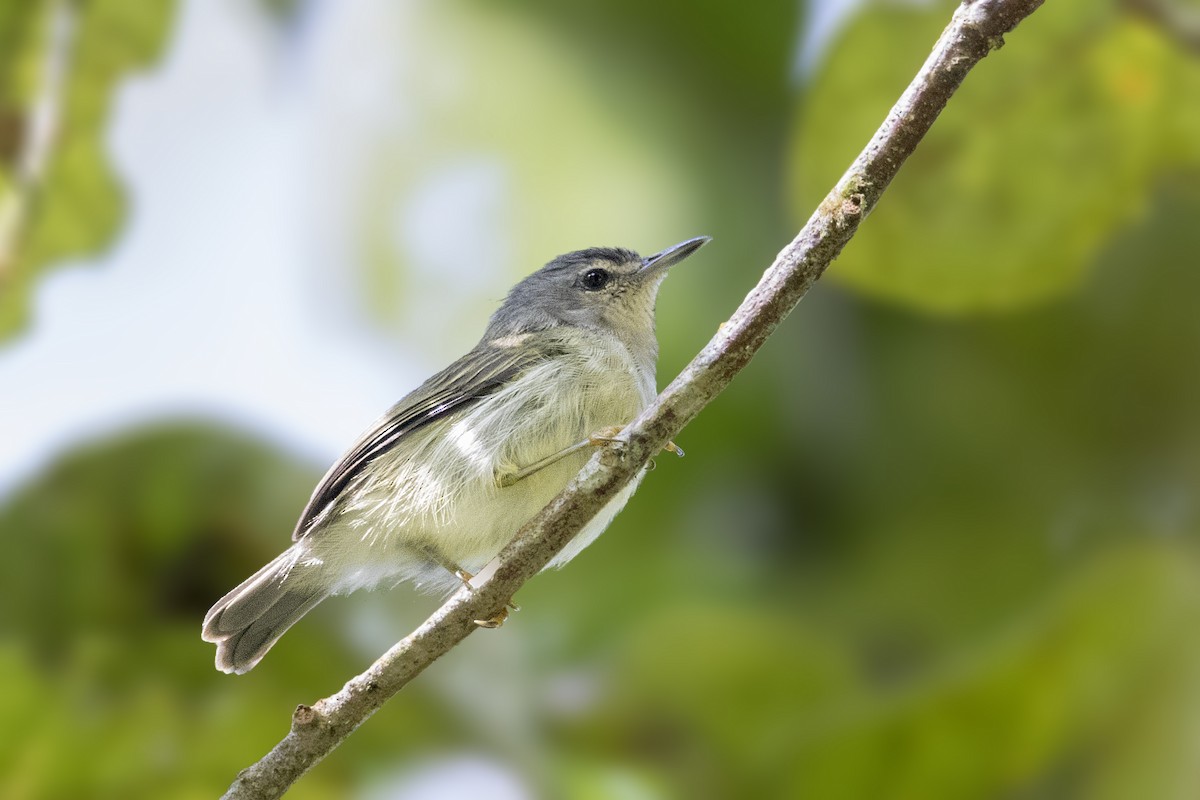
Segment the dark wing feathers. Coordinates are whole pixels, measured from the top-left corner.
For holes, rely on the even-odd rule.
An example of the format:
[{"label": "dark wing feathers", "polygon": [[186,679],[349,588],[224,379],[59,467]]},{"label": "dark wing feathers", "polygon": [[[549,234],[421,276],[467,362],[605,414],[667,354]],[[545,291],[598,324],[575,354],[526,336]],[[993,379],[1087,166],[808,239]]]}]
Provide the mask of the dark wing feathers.
[{"label": "dark wing feathers", "polygon": [[298,522],[292,538],[298,540],[307,535],[313,522],[373,460],[393,448],[408,434],[493,394],[533,365],[562,352],[560,347],[536,334],[530,334],[516,341],[483,342],[470,352],[428,380],[400,401],[378,420],[327,473],[314,491]]}]

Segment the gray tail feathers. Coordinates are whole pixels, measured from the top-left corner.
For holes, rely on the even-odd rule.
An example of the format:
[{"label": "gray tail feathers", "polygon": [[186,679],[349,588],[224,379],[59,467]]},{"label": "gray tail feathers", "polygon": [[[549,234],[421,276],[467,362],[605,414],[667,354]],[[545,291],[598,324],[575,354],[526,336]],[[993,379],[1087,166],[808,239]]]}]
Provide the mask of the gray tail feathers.
[{"label": "gray tail feathers", "polygon": [[221,672],[241,674],[253,668],[286,630],[330,594],[311,573],[313,567],[297,562],[297,554],[290,548],[219,600],[205,616],[201,638],[217,645],[216,666]]}]

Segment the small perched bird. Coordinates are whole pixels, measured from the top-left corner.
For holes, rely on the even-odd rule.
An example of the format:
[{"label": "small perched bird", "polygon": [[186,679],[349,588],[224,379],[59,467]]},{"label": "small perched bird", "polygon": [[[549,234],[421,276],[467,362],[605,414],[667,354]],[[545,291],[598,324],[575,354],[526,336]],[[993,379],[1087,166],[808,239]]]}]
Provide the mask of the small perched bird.
[{"label": "small perched bird", "polygon": [[[600,445],[645,408],[656,395],[655,305],[658,289],[669,268],[709,242],[709,237],[695,237],[647,258],[623,248],[591,248],[561,255],[516,285],[493,316],[479,344],[397,403],[349,449],[321,480],[300,517],[288,549],[218,601],[204,618],[202,638],[217,645],[216,668],[241,675],[254,667],[288,628],[328,596],[412,580],[425,589],[448,592],[468,581],[577,474],[587,460],[589,445]],[[622,490],[548,566],[562,566],[593,541],[627,502],[642,475]]]}]

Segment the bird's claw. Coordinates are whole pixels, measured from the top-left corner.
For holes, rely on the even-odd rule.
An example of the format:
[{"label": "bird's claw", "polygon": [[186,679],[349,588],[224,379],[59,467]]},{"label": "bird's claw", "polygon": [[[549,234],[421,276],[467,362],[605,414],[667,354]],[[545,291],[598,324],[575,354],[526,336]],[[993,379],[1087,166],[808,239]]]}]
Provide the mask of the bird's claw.
[{"label": "bird's claw", "polygon": [[599,446],[611,444],[624,444],[623,440],[618,438],[624,426],[610,426],[594,432],[588,436],[588,444],[595,446]]},{"label": "bird's claw", "polygon": [[474,622],[477,626],[489,629],[500,628],[507,619],[509,615],[509,607],[506,606],[492,616],[485,619],[475,619]]},{"label": "bird's claw", "polygon": [[[589,435],[587,440],[588,444],[595,446],[610,445],[624,445],[626,440],[619,438],[624,426],[611,426],[596,431]],[[685,456],[685,452],[675,441],[668,441],[664,447],[664,451],[673,453],[681,458]]]}]

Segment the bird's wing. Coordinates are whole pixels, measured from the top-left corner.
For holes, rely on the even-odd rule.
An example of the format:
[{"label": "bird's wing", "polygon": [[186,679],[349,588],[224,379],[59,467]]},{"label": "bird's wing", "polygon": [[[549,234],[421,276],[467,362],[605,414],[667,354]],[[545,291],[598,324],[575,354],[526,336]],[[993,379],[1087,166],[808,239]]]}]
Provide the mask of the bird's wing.
[{"label": "bird's wing", "polygon": [[412,432],[467,407],[494,393],[531,367],[561,352],[561,346],[542,334],[526,334],[521,336],[480,343],[476,348],[431,378],[396,404],[362,436],[340,460],[331,467],[314,491],[298,522],[292,538],[297,541],[307,535],[316,519],[372,461],[393,448]]}]

